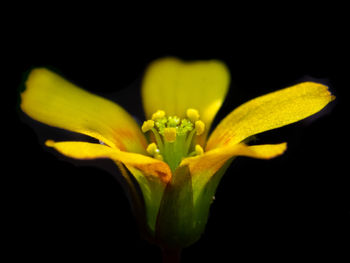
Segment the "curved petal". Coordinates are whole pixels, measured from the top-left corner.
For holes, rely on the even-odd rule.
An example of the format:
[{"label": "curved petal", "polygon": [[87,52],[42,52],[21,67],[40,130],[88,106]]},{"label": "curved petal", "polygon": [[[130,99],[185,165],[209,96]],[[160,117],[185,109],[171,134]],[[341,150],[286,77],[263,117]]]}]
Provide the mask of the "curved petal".
[{"label": "curved petal", "polygon": [[186,109],[193,108],[199,111],[201,120],[205,123],[208,131],[217,112],[221,106],[224,100],[229,87],[230,78],[230,74],[227,68],[222,62],[214,60],[206,61],[185,62],[174,58],[164,58],[154,61],[148,68],[145,74],[142,87],[142,95],[146,118],[150,118],[152,114],[158,110],[163,110],[169,115],[175,115],[179,117],[186,117]]},{"label": "curved petal", "polygon": [[229,146],[223,147],[208,151],[201,155],[184,159],[181,163],[181,165],[189,165],[190,171],[194,175],[202,171],[206,171],[210,170],[212,174],[219,170],[226,161],[231,158],[237,156],[243,156],[261,159],[270,159],[276,157],[280,155],[285,151],[287,147],[287,143],[275,144],[270,144],[260,145],[248,146],[242,143]]},{"label": "curved petal", "polygon": [[304,82],[254,99],[242,105],[233,111],[220,122],[209,138],[206,149],[207,150],[213,149],[227,145],[232,145],[240,142],[248,137],[262,132],[280,127],[303,119],[319,111],[335,98],[324,85],[312,82]]},{"label": "curved petal", "polygon": [[124,152],[104,145],[85,142],[70,141],[62,142],[55,142],[49,139],[46,143],[47,146],[52,147],[62,154],[72,158],[79,159],[90,159],[107,158],[124,163],[125,165],[130,166],[136,168],[141,171],[148,176],[153,176],[161,179],[166,184],[171,178],[171,172],[169,166],[165,163],[156,159],[136,153]]},{"label": "curved petal", "polygon": [[188,165],[192,176],[192,181],[194,196],[194,201],[196,202],[201,190],[207,183],[210,179],[219,169],[223,167],[226,162],[233,157],[239,156],[243,156],[261,159],[270,159],[278,156],[282,154],[287,149],[287,144],[285,143],[270,145],[262,145],[248,146],[242,143],[229,146],[223,147],[212,150],[198,156],[187,158],[182,161],[180,165]]},{"label": "curved petal", "polygon": [[61,128],[91,136],[100,140],[112,147],[133,152],[145,153],[146,141],[138,126],[131,116],[126,111],[116,104],[108,100],[90,93],[81,89],[54,73],[44,68],[40,68],[32,70],[26,82],[26,89],[21,95],[22,100],[21,105],[22,110],[31,117],[36,120],[55,127]]}]

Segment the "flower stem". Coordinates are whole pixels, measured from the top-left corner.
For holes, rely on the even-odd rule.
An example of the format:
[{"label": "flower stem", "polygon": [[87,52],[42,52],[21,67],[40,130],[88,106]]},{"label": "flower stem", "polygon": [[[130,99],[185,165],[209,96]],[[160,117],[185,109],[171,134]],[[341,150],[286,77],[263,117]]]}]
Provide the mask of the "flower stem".
[{"label": "flower stem", "polygon": [[163,246],[162,251],[162,262],[165,263],[180,263],[181,253],[181,249],[174,249],[164,248]]}]

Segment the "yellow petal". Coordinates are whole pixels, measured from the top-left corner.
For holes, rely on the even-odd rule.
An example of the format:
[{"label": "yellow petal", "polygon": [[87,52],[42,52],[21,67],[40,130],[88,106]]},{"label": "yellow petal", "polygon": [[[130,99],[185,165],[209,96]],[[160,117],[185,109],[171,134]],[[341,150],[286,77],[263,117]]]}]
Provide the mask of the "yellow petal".
[{"label": "yellow petal", "polygon": [[108,100],[90,93],[81,89],[54,73],[44,68],[41,68],[32,70],[26,82],[26,89],[21,95],[21,107],[24,112],[34,119],[49,125],[88,135],[98,139],[110,146],[124,150],[135,152],[144,153],[147,145],[144,137],[135,121],[126,111],[116,104]]},{"label": "yellow petal", "polygon": [[215,148],[238,143],[250,136],[256,134],[283,126],[298,121],[318,112],[334,99],[326,86],[312,82],[304,82],[254,99],[242,105],[230,113],[226,118],[222,120],[213,132],[210,137],[207,144],[206,151]]},{"label": "yellow petal", "polygon": [[79,159],[90,159],[107,158],[124,163],[127,166],[136,168],[141,171],[146,175],[155,176],[153,177],[159,178],[166,183],[170,180],[171,176],[171,172],[169,166],[165,163],[156,159],[136,153],[124,152],[104,145],[92,143],[84,142],[71,141],[61,142],[55,142],[49,139],[46,143],[47,146],[52,147],[62,154],[72,158]]},{"label": "yellow petal", "polygon": [[148,68],[145,74],[142,87],[142,95],[145,112],[147,119],[151,118],[153,113],[159,110],[164,110],[168,116],[173,116],[175,115],[181,118],[186,117],[186,111],[189,109],[197,109],[201,120],[206,124],[206,130],[209,130],[212,121],[222,104],[228,90],[230,79],[230,75],[228,70],[222,62],[214,60],[206,61],[185,62],[174,58],[164,58],[154,61]]},{"label": "yellow petal", "polygon": [[270,159],[280,155],[286,150],[286,143],[248,146],[242,143],[229,146],[223,147],[208,151],[201,155],[184,159],[180,165],[189,165],[190,170],[191,174],[195,174],[201,171],[210,170],[213,174],[220,169],[225,162],[232,157],[237,156],[243,156],[261,159]]}]

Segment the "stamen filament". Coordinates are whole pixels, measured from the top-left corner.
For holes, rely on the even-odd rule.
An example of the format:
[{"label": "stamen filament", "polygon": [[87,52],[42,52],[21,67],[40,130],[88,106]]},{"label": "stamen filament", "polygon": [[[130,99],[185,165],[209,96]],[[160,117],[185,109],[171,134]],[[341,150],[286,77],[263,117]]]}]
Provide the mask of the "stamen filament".
[{"label": "stamen filament", "polygon": [[163,148],[164,149],[162,140],[159,134],[155,128],[153,127],[151,130],[153,133],[157,144],[159,148],[160,152],[163,152]]},{"label": "stamen filament", "polygon": [[202,147],[198,144],[195,146],[195,150],[189,154],[190,157],[194,157],[193,156],[204,154],[202,153],[204,152]]},{"label": "stamen filament", "polygon": [[196,132],[196,131],[194,128],[188,135],[186,140],[184,150],[185,148],[186,153],[188,153],[190,149],[192,143],[193,137]]}]

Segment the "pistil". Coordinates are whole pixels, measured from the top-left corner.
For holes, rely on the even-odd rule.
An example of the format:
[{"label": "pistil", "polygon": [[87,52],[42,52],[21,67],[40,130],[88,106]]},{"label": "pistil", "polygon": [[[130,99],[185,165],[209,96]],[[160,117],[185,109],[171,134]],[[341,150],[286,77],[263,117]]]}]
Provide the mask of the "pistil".
[{"label": "pistil", "polygon": [[163,160],[168,163],[173,172],[178,167],[182,159],[191,156],[203,154],[203,150],[201,146],[194,143],[196,136],[202,135],[205,130],[205,124],[200,119],[198,111],[194,109],[187,109],[187,118],[180,119],[178,116],[166,116],[166,112],[159,110],[152,115],[152,119],[144,122],[142,126],[142,130],[144,133],[151,131],[153,135],[151,137],[153,141],[147,148],[147,152],[153,157],[157,159]]}]

